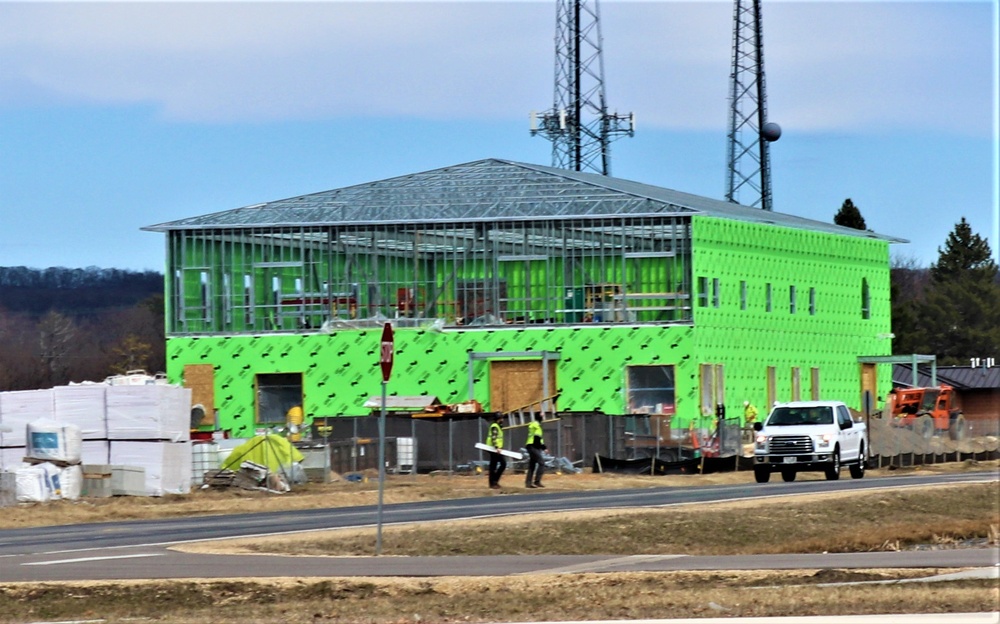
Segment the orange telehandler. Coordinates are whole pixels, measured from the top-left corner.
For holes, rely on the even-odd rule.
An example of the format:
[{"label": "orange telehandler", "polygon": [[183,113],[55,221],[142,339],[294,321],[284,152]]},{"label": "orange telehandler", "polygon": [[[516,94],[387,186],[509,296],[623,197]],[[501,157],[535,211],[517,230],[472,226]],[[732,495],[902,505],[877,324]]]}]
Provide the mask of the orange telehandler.
[{"label": "orange telehandler", "polygon": [[962,412],[956,405],[954,388],[946,384],[934,387],[894,388],[890,393],[885,409],[891,416],[891,423],[895,426],[910,428],[926,439],[939,435],[949,434],[952,440],[963,440],[967,432],[966,420]]}]

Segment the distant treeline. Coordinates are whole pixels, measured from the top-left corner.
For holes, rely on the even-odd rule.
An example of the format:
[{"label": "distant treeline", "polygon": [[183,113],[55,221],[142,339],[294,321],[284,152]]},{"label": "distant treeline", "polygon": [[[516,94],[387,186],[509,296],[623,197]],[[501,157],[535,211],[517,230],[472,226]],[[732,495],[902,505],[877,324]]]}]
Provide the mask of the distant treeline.
[{"label": "distant treeline", "polygon": [[72,317],[88,316],[107,310],[128,308],[151,296],[163,294],[163,274],[155,271],[134,271],[93,267],[71,269],[62,267],[38,269],[19,266],[15,267],[0,267],[0,306],[10,312],[23,313],[36,317],[53,310]]},{"label": "distant treeline", "polygon": [[158,372],[165,369],[163,274],[151,271],[140,272],[92,267],[73,269],[60,267],[41,269],[22,267],[0,267],[0,391],[45,388],[72,382],[99,381],[108,376],[136,369]]}]

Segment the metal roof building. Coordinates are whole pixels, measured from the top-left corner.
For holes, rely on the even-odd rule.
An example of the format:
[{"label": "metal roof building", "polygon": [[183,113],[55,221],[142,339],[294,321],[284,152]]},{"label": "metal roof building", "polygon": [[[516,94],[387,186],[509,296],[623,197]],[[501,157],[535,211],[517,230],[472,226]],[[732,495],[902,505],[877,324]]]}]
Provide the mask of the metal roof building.
[{"label": "metal roof building", "polygon": [[162,232],[193,229],[336,225],[341,226],[386,223],[411,224],[418,222],[478,222],[494,220],[526,220],[550,217],[564,218],[680,214],[697,214],[853,236],[859,236],[899,243],[906,240],[780,213],[771,212],[655,186],[601,175],[498,159],[485,159],[468,163],[337,189],[257,204],[225,211],[148,226],[145,230]]},{"label": "metal roof building", "polygon": [[401,396],[433,395],[448,403],[475,400],[494,412],[527,405],[558,391],[561,411],[670,415],[673,427],[710,426],[718,405],[746,399],[759,404],[820,397],[860,401],[859,385],[879,396],[889,390],[888,364],[858,364],[858,355],[888,355],[890,343],[879,338],[890,331],[889,246],[900,239],[621,179],[499,159],[483,160],[157,224],[144,228],[167,235],[166,304],[169,378],[198,386],[198,402],[218,410],[219,422],[246,436],[256,425],[280,422],[289,405],[302,405],[308,417],[367,413],[364,403],[379,390],[373,379],[372,335],[388,320],[396,327],[396,392]]}]

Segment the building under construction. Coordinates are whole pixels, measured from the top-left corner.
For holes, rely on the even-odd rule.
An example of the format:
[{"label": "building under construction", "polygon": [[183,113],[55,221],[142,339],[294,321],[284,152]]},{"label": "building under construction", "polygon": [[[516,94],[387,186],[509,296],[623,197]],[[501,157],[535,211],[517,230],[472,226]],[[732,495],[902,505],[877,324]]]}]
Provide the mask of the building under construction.
[{"label": "building under construction", "polygon": [[475,399],[489,411],[504,411],[556,395],[558,412],[667,415],[673,428],[710,427],[721,405],[741,414],[744,399],[763,408],[775,401],[836,397],[860,407],[863,389],[882,396],[892,387],[889,365],[859,363],[858,356],[890,355],[889,245],[899,239],[601,175],[495,159],[485,160],[150,226],[167,237],[167,320],[168,378],[195,388],[209,423],[240,437],[285,421],[289,406],[302,405],[306,418],[370,414],[365,402],[380,391],[379,342],[384,321],[395,325],[395,364],[387,390],[394,396],[430,395],[449,405]]}]

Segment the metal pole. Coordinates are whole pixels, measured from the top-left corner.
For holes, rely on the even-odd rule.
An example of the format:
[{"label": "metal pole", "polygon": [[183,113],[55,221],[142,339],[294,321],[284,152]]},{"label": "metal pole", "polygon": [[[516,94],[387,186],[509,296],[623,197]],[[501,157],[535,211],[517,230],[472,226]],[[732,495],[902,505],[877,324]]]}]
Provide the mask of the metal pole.
[{"label": "metal pole", "polygon": [[358,441],[358,417],[352,418],[353,434],[351,452],[351,468],[352,472],[357,472]]},{"label": "metal pole", "polygon": [[379,463],[378,488],[377,522],[376,555],[380,555],[382,548],[382,526],[384,485],[385,477],[385,428],[387,393],[387,382],[383,380],[381,386],[381,406],[379,422],[379,446],[378,459]]}]

